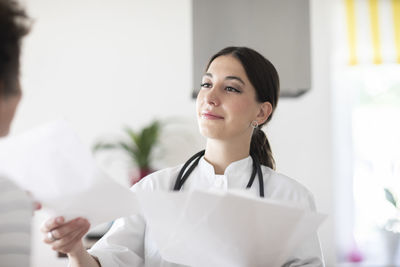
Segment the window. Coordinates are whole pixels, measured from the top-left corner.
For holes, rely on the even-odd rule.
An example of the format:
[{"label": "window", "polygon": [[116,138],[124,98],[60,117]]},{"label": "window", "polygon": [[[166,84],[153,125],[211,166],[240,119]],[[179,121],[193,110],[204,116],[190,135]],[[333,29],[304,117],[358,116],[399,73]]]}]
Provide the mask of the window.
[{"label": "window", "polygon": [[357,257],[350,257],[360,252],[363,259],[363,265],[372,266],[385,266],[385,264],[396,262],[396,266],[400,266],[400,254],[398,260],[394,259],[400,238],[389,231],[382,230],[388,221],[396,217],[400,220],[400,212],[386,200],[384,188],[388,188],[400,199],[400,0],[345,0],[337,2],[333,23],[335,28],[333,62],[333,98],[334,136],[337,186],[336,190],[339,261],[356,260]]}]

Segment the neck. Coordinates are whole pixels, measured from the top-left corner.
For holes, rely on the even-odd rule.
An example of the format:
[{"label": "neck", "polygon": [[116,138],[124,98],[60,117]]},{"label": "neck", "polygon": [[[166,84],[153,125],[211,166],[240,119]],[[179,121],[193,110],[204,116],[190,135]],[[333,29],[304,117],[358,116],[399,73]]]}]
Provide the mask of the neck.
[{"label": "neck", "polygon": [[249,156],[250,146],[250,140],[247,142],[243,142],[243,140],[239,141],[224,141],[213,139],[208,139],[207,142],[204,159],[208,162],[214,167],[215,174],[224,174],[226,167],[233,162],[240,160]]}]

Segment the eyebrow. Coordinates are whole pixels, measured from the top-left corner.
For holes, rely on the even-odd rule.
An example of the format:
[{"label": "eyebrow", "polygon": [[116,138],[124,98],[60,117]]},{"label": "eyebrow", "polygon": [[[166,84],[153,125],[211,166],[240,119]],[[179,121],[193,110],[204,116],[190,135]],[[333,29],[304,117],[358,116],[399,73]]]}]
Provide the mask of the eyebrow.
[{"label": "eyebrow", "polygon": [[[226,76],[225,79],[228,80],[236,80],[240,82],[244,85],[245,85],[245,83],[240,77],[234,76]],[[207,76],[212,78],[214,76],[210,73],[205,73],[204,76]]]}]

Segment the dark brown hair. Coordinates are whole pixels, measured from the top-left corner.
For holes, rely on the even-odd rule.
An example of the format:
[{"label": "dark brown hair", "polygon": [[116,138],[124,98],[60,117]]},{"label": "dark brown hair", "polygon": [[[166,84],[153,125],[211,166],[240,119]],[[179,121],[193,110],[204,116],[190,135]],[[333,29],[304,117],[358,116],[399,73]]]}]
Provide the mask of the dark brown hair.
[{"label": "dark brown hair", "polygon": [[206,69],[208,69],[210,65],[217,57],[225,55],[231,55],[240,61],[245,71],[248,78],[256,91],[257,101],[261,103],[264,102],[269,102],[272,106],[272,112],[267,121],[260,125],[254,130],[250,147],[250,154],[256,156],[260,163],[273,169],[275,169],[275,163],[269,142],[265,134],[261,129],[263,125],[264,125],[270,120],[278,102],[280,88],[279,85],[279,77],[275,68],[271,62],[255,50],[245,47],[226,47],[211,57]]},{"label": "dark brown hair", "polygon": [[20,68],[20,60],[21,40],[29,31],[29,25],[28,27],[29,20],[24,10],[20,8],[16,2],[12,0],[0,0],[0,81],[2,84],[0,94],[7,96],[12,95],[19,92],[19,81],[18,83]]}]

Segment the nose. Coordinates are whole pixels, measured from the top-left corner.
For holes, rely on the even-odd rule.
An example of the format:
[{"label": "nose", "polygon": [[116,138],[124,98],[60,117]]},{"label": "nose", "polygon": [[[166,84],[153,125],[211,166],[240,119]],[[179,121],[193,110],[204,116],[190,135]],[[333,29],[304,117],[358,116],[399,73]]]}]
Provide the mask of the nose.
[{"label": "nose", "polygon": [[216,86],[212,86],[214,87],[207,89],[209,90],[204,90],[204,102],[210,105],[214,106],[218,106],[220,103],[220,98],[218,94],[218,87]]}]

